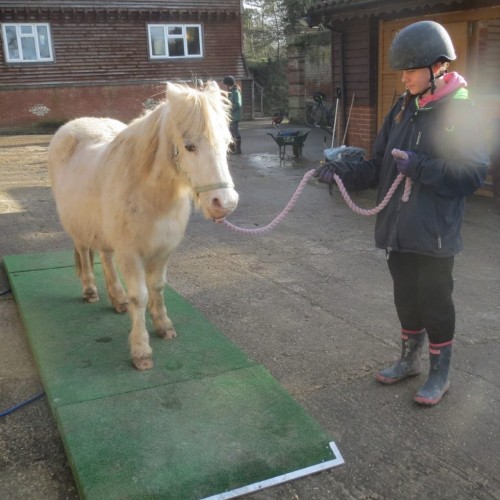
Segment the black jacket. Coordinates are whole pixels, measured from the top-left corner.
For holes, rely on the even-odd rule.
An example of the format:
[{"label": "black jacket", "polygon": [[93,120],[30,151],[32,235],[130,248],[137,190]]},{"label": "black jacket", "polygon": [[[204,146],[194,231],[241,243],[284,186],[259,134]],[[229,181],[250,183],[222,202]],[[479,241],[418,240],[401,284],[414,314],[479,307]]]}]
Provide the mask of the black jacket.
[{"label": "black jacket", "polygon": [[381,130],[374,143],[373,158],[355,163],[336,162],[336,170],[348,190],[360,190],[378,186],[378,204],[382,200],[398,175],[397,168],[391,153],[393,148],[415,152],[411,157],[408,175],[413,181],[410,199],[406,203],[401,200],[404,187],[403,181],[385,209],[378,214],[375,229],[376,246],[387,251],[413,252],[438,257],[449,257],[461,251],[463,247],[460,231],[464,209],[464,197],[473,193],[484,181],[487,171],[489,158],[476,108],[468,96],[466,88],[431,103],[423,108],[418,108],[416,98],[412,98],[399,124],[394,121],[402,106],[403,98],[399,100],[386,117]]}]

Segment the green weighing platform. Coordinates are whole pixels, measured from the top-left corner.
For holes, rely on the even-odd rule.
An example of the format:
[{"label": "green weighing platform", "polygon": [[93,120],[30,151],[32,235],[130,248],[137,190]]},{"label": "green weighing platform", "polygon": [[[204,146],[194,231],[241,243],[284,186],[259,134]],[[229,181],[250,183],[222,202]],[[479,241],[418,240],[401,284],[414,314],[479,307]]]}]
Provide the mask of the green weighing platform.
[{"label": "green weighing platform", "polygon": [[96,263],[96,276],[101,294],[101,302],[85,305],[80,296],[80,284],[75,274],[72,252],[9,256],[4,258],[4,264],[40,374],[72,468],[80,496],[85,499],[166,499],[185,500],[233,498],[337,466],[344,462],[334,442],[264,367],[252,361],[181,296],[168,287],[165,293],[167,305],[178,334],[177,339],[166,341],[151,335],[155,366],[151,371],[141,372],[134,369],[129,359],[128,345],[129,317],[114,312],[105,293],[100,263]]}]

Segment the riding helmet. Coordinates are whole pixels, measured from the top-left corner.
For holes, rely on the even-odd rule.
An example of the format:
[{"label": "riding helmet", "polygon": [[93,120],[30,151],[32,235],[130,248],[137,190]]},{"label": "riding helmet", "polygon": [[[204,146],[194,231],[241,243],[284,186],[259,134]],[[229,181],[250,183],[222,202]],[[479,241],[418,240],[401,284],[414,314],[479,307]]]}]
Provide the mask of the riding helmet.
[{"label": "riding helmet", "polygon": [[235,78],[232,76],[225,76],[223,80],[223,84],[227,86],[234,86],[235,84]]},{"label": "riding helmet", "polygon": [[390,51],[390,67],[394,70],[405,70],[429,67],[439,60],[451,61],[457,59],[452,41],[448,33],[444,27],[438,23],[433,21],[419,21],[404,28],[397,33],[392,43]]}]

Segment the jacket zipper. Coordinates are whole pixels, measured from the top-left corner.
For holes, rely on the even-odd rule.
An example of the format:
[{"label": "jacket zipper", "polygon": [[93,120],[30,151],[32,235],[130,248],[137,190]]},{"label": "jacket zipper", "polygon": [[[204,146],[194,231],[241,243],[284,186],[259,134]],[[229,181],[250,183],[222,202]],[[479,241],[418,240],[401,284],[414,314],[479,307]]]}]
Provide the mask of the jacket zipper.
[{"label": "jacket zipper", "polygon": [[418,148],[420,141],[422,133],[422,131],[419,131],[418,134],[417,139],[415,145],[415,153]]},{"label": "jacket zipper", "polygon": [[[419,146],[422,134],[422,133],[421,129],[418,133],[414,149],[416,153]],[[438,249],[442,249],[442,240],[440,235],[438,235],[437,238],[437,245]]]}]

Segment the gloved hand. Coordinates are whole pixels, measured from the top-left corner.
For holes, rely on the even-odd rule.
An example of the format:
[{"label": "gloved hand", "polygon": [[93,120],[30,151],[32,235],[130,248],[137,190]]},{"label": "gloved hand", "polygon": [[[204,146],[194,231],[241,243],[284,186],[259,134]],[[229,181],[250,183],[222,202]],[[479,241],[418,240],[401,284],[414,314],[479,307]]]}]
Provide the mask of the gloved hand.
[{"label": "gloved hand", "polygon": [[397,149],[393,149],[391,152],[395,160],[398,171],[403,175],[407,175],[409,171],[411,162],[411,158],[414,152],[408,151],[404,151]]},{"label": "gloved hand", "polygon": [[316,168],[316,172],[313,175],[313,177],[318,178],[319,181],[324,183],[331,184],[335,182],[333,177],[337,172],[337,168],[335,162],[328,162],[323,164]]}]

